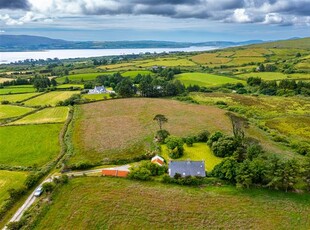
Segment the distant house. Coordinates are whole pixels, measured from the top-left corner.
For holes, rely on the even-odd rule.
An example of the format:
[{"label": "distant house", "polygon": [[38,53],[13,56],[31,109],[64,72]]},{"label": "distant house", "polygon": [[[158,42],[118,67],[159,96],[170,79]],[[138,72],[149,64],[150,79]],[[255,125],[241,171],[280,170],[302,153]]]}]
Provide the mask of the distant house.
[{"label": "distant house", "polygon": [[155,156],[151,159],[151,162],[160,165],[158,166],[163,166],[164,164],[164,159],[161,157],[157,155]]},{"label": "distant house", "polygon": [[206,175],[205,166],[205,162],[203,161],[192,161],[188,160],[190,161],[170,161],[169,164],[169,170],[168,168],[169,176],[174,178],[175,174],[179,174],[183,177],[188,176],[198,176],[205,177]]},{"label": "distant house", "polygon": [[89,94],[102,94],[107,93],[107,91],[105,87],[103,86],[95,86],[94,89],[90,89],[88,93]]},{"label": "distant house", "polygon": [[129,173],[129,170],[124,169],[120,170],[121,169],[106,168],[108,169],[103,169],[102,171],[102,175],[104,176],[108,176],[123,177],[127,177]]}]

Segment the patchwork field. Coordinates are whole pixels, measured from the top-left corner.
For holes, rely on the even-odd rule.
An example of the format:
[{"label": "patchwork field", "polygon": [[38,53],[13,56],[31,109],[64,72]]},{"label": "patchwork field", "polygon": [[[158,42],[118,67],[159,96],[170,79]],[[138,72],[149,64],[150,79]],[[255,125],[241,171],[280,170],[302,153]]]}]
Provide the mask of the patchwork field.
[{"label": "patchwork field", "polygon": [[267,81],[270,80],[274,80],[291,79],[310,79],[310,74],[285,74],[277,72],[257,72],[253,73],[249,73],[237,75],[239,77],[246,79],[250,77],[259,77],[263,80]]},{"label": "patchwork field", "polygon": [[211,131],[222,130],[227,133],[231,132],[231,125],[229,119],[223,110],[210,106],[202,106],[182,103],[177,101],[161,99],[149,99],[141,98],[139,99],[129,99],[111,100],[83,105],[77,107],[76,119],[73,131],[73,142],[75,149],[75,155],[71,158],[71,162],[88,161],[95,162],[99,162],[105,159],[111,159],[128,158],[141,155],[150,144],[156,132],[159,128],[152,118],[157,114],[163,114],[170,120],[164,126],[172,135],[186,136],[197,133],[204,129]]},{"label": "patchwork field", "polygon": [[26,100],[29,98],[39,95],[41,93],[23,93],[21,94],[14,94],[0,95],[0,101],[1,101],[18,102]]},{"label": "patchwork field", "polygon": [[171,185],[166,185],[154,182],[139,182],[122,179],[102,177],[84,177],[70,180],[69,184],[65,185],[53,196],[53,200],[45,215],[41,217],[35,229],[71,229],[73,225],[75,229],[136,229],[142,226],[146,229],[263,229],[288,229],[286,228],[305,230],[309,228],[310,194],[290,194],[286,193],[258,190],[241,191],[229,186],[219,187],[210,186],[199,188]]},{"label": "patchwork field", "polygon": [[0,94],[10,94],[25,93],[29,93],[34,92],[37,90],[33,87],[28,85],[25,87],[20,86],[16,87],[12,86],[2,88],[1,90],[0,88]]},{"label": "patchwork field", "polygon": [[108,72],[110,73],[104,72],[97,72],[95,73],[88,73],[78,74],[74,74],[58,78],[56,78],[56,81],[60,83],[62,83],[64,82],[66,77],[68,77],[70,81],[80,81],[82,80],[87,81],[96,79],[97,76],[105,75],[109,74],[113,74],[113,72]]},{"label": "patchwork field", "polygon": [[27,172],[16,172],[10,171],[0,170],[0,208],[1,208],[4,202],[9,196],[8,189],[9,189],[16,188],[14,189],[20,188],[23,184],[28,174]]},{"label": "patchwork field", "polygon": [[63,101],[75,94],[79,94],[81,92],[79,91],[52,91],[54,92],[50,92],[37,97],[29,100],[24,103],[25,105],[32,106],[39,106],[48,105],[55,106],[58,102]]},{"label": "patchwork field", "polygon": [[146,70],[139,71],[140,70],[136,71],[127,71],[121,74],[123,75],[121,76],[134,78],[139,74],[144,75],[152,75],[154,74],[150,71]]},{"label": "patchwork field", "polygon": [[39,111],[30,115],[29,115],[10,124],[31,124],[50,123],[58,123],[65,122],[68,116],[69,108],[70,107],[55,107],[53,108],[47,108]]},{"label": "patchwork field", "polygon": [[212,74],[204,73],[193,72],[195,73],[185,73],[176,75],[176,78],[181,81],[181,82],[187,86],[190,85],[196,85],[203,86],[207,87],[218,86],[229,83],[236,83],[240,82],[241,83],[246,83],[243,81],[228,77],[216,75]]},{"label": "patchwork field", "polygon": [[0,164],[11,166],[35,166],[33,165],[41,166],[52,160],[59,154],[60,150],[59,135],[63,125],[61,124],[47,124],[43,125],[32,125],[12,126],[8,126],[0,127]]},{"label": "patchwork field", "polygon": [[18,106],[12,105],[0,105],[0,120],[3,119],[14,117],[17,117],[25,114],[30,112],[34,110],[35,109]]},{"label": "patchwork field", "polygon": [[111,97],[109,93],[104,93],[106,94],[83,94],[82,97],[87,99],[95,101],[100,100],[112,98]]},{"label": "patchwork field", "polygon": [[177,67],[178,66],[196,66],[196,63],[193,62],[189,60],[184,58],[176,59],[170,59],[168,58],[166,59],[162,58],[164,59],[159,59],[154,61],[150,61],[146,63],[138,65],[144,67],[161,66]]},{"label": "patchwork field", "polygon": [[83,89],[84,87],[84,85],[80,84],[61,84],[63,85],[59,85],[58,84],[57,89],[65,89],[74,88],[78,88]]},{"label": "patchwork field", "polygon": [[[204,160],[205,162],[205,167],[207,172],[211,172],[215,166],[221,162],[223,158],[216,157],[206,143],[194,143],[192,147],[188,147],[187,145],[184,145],[184,155],[176,160],[187,160],[189,159],[194,160]],[[169,162],[169,160],[174,160],[169,157],[169,155],[168,150],[166,146],[167,145],[162,145],[162,151],[161,153],[167,162]]]}]

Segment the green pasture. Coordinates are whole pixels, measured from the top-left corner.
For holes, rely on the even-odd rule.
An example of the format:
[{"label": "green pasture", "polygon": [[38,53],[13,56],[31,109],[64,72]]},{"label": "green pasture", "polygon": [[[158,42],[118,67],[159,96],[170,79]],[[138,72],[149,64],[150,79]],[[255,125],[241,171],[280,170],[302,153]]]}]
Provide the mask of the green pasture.
[{"label": "green pasture", "polygon": [[192,73],[184,73],[176,75],[176,78],[181,81],[181,82],[187,86],[192,85],[196,85],[203,86],[207,87],[218,86],[229,83],[233,84],[238,83],[245,83],[244,81],[228,77],[205,73],[194,72]]},{"label": "green pasture", "polygon": [[310,79],[310,74],[303,74],[299,73],[293,74],[286,74],[278,72],[255,72],[251,73],[247,73],[238,75],[235,75],[241,78],[246,79],[250,77],[258,77],[266,81],[270,80],[274,80],[293,79]]},{"label": "green pasture", "polygon": [[0,94],[10,94],[27,93],[31,93],[36,91],[36,89],[32,86],[26,85],[28,86],[23,87],[21,86],[15,87],[11,86],[2,88],[0,90]]},{"label": "green pasture", "polygon": [[140,70],[136,71],[138,70],[135,70],[131,71],[127,71],[123,73],[122,72],[122,76],[126,77],[135,78],[138,74],[145,75],[150,75],[154,74],[152,72],[147,70],[143,70],[139,71]]},{"label": "green pasture", "polygon": [[0,101],[1,101],[18,102],[26,100],[29,98],[39,95],[41,93],[23,93],[21,94],[12,94],[0,95]]},{"label": "green pasture", "polygon": [[51,108],[46,108],[35,113],[29,115],[10,124],[31,124],[50,123],[58,123],[65,122],[68,116],[69,108],[70,107],[55,107]]},{"label": "green pasture", "polygon": [[58,102],[63,101],[71,97],[72,95],[81,93],[79,92],[81,91],[51,91],[53,92],[46,93],[35,98],[29,100],[24,103],[25,105],[32,106],[41,106],[48,105],[55,106]]},{"label": "green pasture", "polygon": [[19,106],[11,105],[0,105],[0,120],[2,119],[6,119],[8,118],[21,116],[34,110],[33,108],[28,108]]},{"label": "green pasture", "polygon": [[63,124],[45,124],[43,125],[30,125],[10,126],[6,126],[0,127],[0,164],[4,165],[13,166],[41,166],[45,164],[54,159],[60,152],[59,134],[62,128]]},{"label": "green pasture", "polygon": [[10,171],[0,170],[0,209],[7,198],[8,200],[9,196],[8,190],[11,189],[17,189],[22,187],[25,180],[28,174],[27,172],[18,172]]},{"label": "green pasture", "polygon": [[57,89],[63,89],[78,88],[83,89],[84,87],[84,85],[82,84],[60,84],[62,85],[57,85]]}]

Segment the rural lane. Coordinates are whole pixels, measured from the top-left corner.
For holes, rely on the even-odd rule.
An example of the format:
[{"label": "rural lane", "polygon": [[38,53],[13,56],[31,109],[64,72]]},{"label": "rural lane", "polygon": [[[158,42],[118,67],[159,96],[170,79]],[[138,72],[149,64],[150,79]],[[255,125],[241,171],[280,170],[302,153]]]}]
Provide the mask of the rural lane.
[{"label": "rural lane", "polygon": [[[54,177],[53,174],[52,176],[48,176],[39,186],[37,186],[29,196],[22,206],[21,206],[10,220],[9,223],[11,222],[15,222],[20,220],[24,213],[35,201],[37,197],[34,196],[35,190],[42,185],[47,182],[52,182]],[[80,176],[94,173],[98,173],[102,171],[103,169],[107,169],[105,168],[101,168],[97,169],[89,170],[74,172],[70,172],[64,173],[65,175],[72,176]],[[128,170],[130,166],[131,165],[125,165],[123,166],[113,167],[113,169],[122,170]],[[7,229],[6,225],[2,230],[7,230]]]}]

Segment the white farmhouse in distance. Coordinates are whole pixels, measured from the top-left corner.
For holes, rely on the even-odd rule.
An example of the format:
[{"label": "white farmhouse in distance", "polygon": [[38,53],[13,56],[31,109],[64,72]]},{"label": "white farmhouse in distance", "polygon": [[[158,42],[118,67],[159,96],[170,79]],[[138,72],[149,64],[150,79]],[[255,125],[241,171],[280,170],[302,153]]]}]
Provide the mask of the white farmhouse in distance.
[{"label": "white farmhouse in distance", "polygon": [[88,93],[89,94],[102,94],[107,93],[107,91],[105,87],[103,86],[95,86],[94,89],[90,89]]}]

